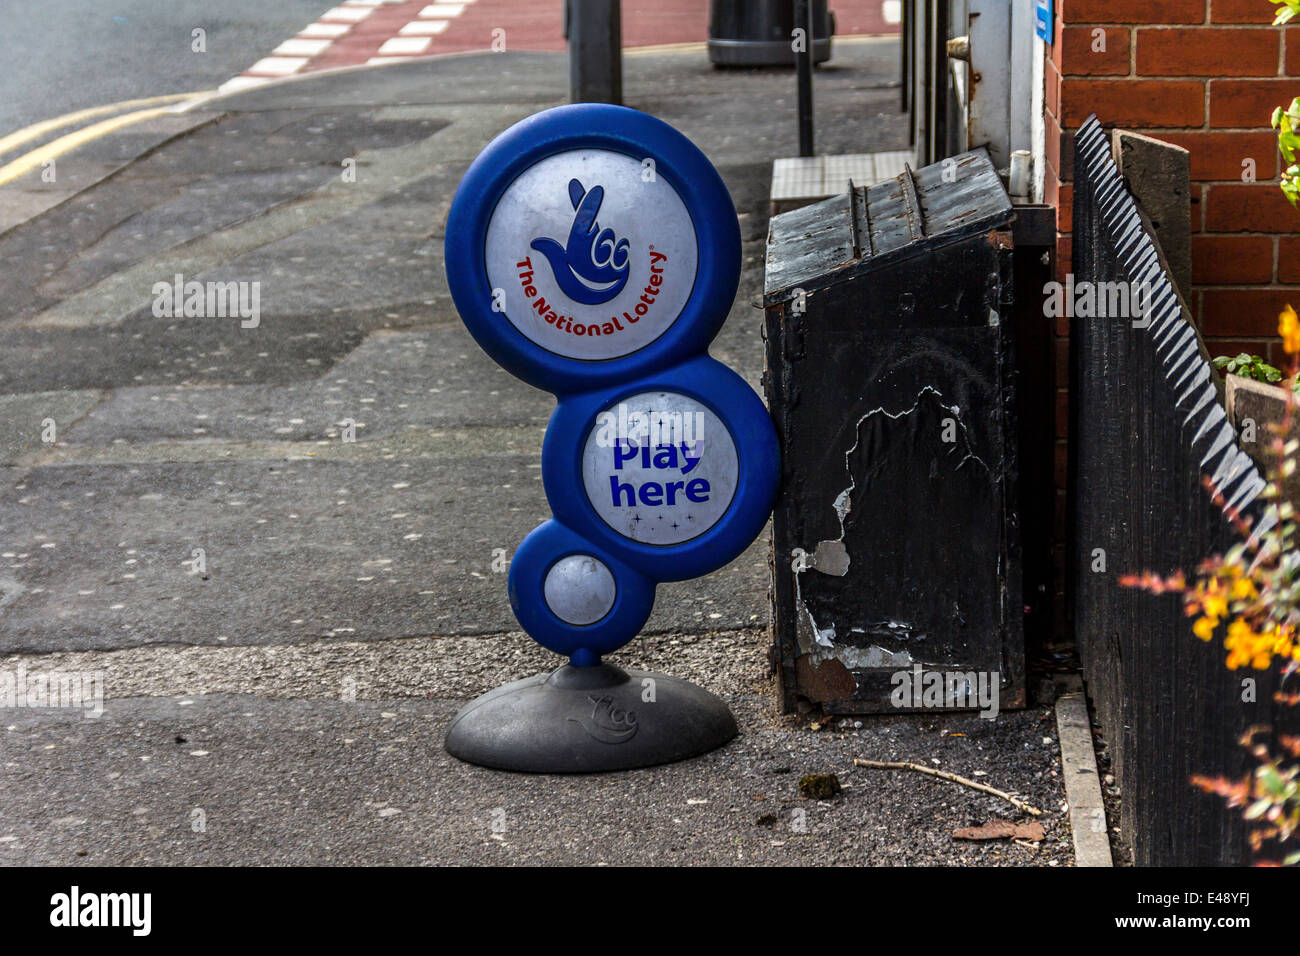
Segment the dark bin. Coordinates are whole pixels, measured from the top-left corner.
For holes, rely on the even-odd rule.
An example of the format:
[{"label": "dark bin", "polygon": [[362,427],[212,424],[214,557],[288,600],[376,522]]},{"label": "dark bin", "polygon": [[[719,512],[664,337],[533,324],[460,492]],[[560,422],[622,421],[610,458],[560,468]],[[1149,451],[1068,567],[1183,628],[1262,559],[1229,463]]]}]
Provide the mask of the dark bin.
[{"label": "dark bin", "polygon": [[[983,148],[772,218],[768,240],[765,296],[766,394],[782,446],[782,491],[774,513],[772,547],[775,662],[786,711],[808,700],[833,713],[891,712],[940,706],[987,711],[996,691],[997,709],[1024,706],[1025,690],[1014,399],[1011,204]],[[943,688],[941,700],[927,696],[937,680]]]},{"label": "dark bin", "polygon": [[[733,66],[792,66],[796,62],[791,40],[795,26],[794,0],[711,0],[708,50],[710,62],[716,65]],[[831,37],[834,32],[834,17],[828,10],[827,0],[813,0],[814,35],[814,64],[831,59]]]}]

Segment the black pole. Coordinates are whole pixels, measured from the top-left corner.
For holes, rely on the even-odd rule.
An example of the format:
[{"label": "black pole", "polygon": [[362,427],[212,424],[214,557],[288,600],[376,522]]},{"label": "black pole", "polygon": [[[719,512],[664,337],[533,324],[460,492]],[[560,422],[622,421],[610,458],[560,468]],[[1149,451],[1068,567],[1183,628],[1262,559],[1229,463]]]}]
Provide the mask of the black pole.
[{"label": "black pole", "polygon": [[952,93],[951,76],[947,52],[947,41],[950,37],[949,20],[950,4],[945,0],[933,0],[935,69],[934,73],[932,133],[933,146],[930,162],[935,164],[950,155],[949,145],[949,106]]},{"label": "black pole", "polygon": [[812,78],[815,36],[813,20],[813,3],[809,0],[794,0],[796,29],[802,28],[804,33],[803,42],[796,51],[796,65],[798,81],[798,116],[800,157],[814,156],[813,100]]},{"label": "black pole", "polygon": [[900,112],[909,112],[909,97],[912,80],[912,72],[911,61],[913,42],[911,33],[913,25],[909,9],[913,0],[903,0],[900,4],[901,18],[900,28],[901,46],[901,78],[900,91],[901,97]]},{"label": "black pole", "polygon": [[569,51],[569,97],[571,102],[601,102],[622,105],[621,0],[569,0],[566,4],[566,33]]}]

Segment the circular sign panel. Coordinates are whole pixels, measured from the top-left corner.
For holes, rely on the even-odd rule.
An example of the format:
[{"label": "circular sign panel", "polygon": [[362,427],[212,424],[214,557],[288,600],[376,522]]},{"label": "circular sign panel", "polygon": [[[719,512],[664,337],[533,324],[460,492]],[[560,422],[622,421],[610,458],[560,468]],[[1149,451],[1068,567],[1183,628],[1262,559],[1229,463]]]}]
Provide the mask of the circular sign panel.
[{"label": "circular sign panel", "polygon": [[617,586],[611,570],[598,559],[589,555],[570,555],[556,562],[547,572],[543,585],[543,595],[548,606],[556,616],[567,623],[578,626],[590,625],[604,618],[613,607],[617,593]]},{"label": "circular sign panel", "polygon": [[663,546],[679,544],[704,534],[724,516],[735,495],[738,479],[738,456],[734,439],[720,418],[704,404],[674,391],[654,391],[633,395],[599,413],[589,433],[582,453],[582,475],[587,497],[598,516],[618,534],[637,542]]},{"label": "circular sign panel", "polygon": [[486,270],[502,318],[548,352],[581,360],[609,360],[632,354],[659,338],[677,320],[690,296],[698,268],[698,241],[689,213],[676,190],[649,166],[626,154],[602,149],[573,149],[547,157],[524,171],[506,189],[489,218],[485,243]]},{"label": "circular sign panel", "polygon": [[727,187],[705,155],[682,134],[656,118],[625,107],[587,103],[552,108],[521,121],[495,138],[466,171],[449,210],[444,244],[446,281],[456,306],[473,338],[502,366],[521,379],[560,395],[616,386],[704,352],[726,319],[737,288],[742,254],[738,221]]}]

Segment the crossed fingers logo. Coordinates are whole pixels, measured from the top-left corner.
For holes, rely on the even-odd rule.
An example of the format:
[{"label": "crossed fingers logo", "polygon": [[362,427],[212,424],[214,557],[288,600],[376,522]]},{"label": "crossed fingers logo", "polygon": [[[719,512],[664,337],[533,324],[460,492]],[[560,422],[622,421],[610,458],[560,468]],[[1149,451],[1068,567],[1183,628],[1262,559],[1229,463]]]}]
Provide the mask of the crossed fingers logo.
[{"label": "crossed fingers logo", "polygon": [[575,217],[565,244],[548,237],[537,237],[529,245],[547,259],[561,291],[573,301],[586,305],[597,305],[610,301],[620,293],[628,280],[630,243],[628,239],[618,239],[611,228],[601,229],[597,219],[604,196],[604,188],[598,185],[587,191],[576,177],[569,182],[569,196],[575,211]]}]

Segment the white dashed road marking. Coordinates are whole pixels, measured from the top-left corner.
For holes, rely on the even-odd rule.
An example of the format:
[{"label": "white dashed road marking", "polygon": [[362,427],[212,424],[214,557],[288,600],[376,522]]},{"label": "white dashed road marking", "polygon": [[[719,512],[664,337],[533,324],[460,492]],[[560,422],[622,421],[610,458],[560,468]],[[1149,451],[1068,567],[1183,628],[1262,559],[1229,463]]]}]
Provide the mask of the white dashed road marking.
[{"label": "white dashed road marking", "polygon": [[384,56],[396,54],[405,54],[410,55],[422,53],[432,44],[432,37],[403,37],[399,36],[386,40],[379,49],[379,55]]},{"label": "white dashed road marking", "polygon": [[442,20],[415,20],[402,27],[399,32],[399,36],[422,36],[438,34],[446,30],[450,21]]},{"label": "white dashed road marking", "polygon": [[[219,93],[230,93],[254,87],[271,80],[330,66],[389,63],[434,52],[433,37],[445,32],[453,19],[459,16],[474,1],[422,3],[417,0],[346,0],[275,48],[270,55],[259,60],[241,74],[221,85]],[[368,22],[385,7],[395,8],[385,18],[393,22],[390,28],[382,19]],[[317,66],[312,63],[332,48],[334,52],[326,65]],[[366,37],[352,35],[359,25],[367,23]],[[384,37],[385,28],[392,30],[390,36]],[[338,48],[339,41],[346,41],[344,46]]]}]

